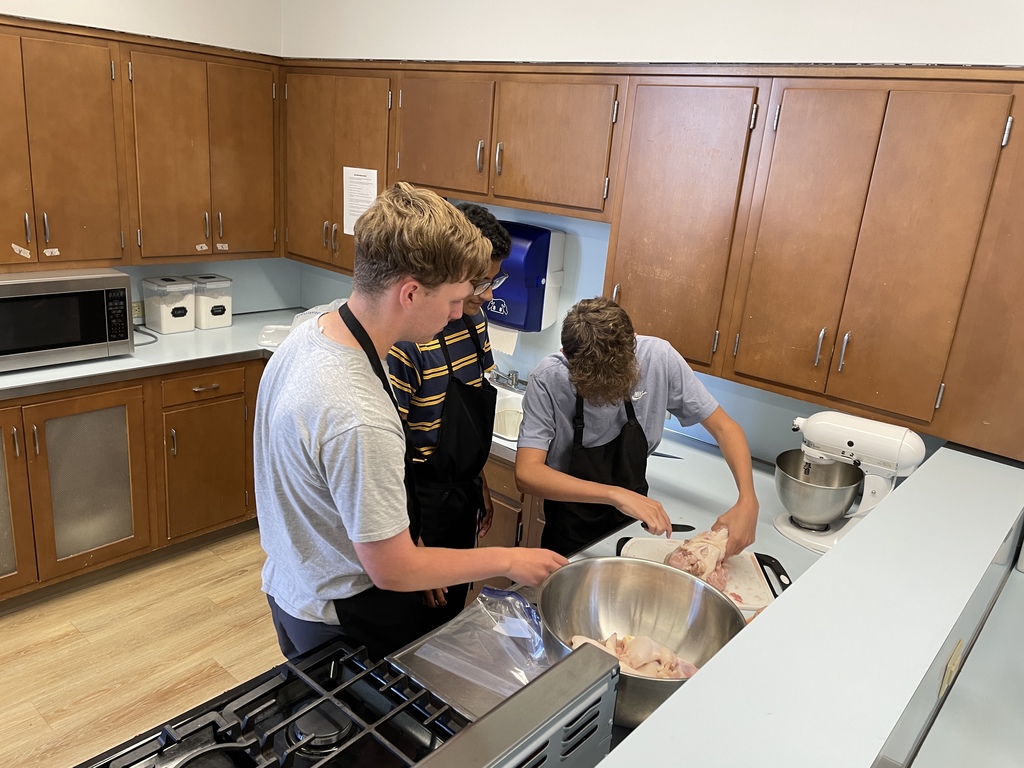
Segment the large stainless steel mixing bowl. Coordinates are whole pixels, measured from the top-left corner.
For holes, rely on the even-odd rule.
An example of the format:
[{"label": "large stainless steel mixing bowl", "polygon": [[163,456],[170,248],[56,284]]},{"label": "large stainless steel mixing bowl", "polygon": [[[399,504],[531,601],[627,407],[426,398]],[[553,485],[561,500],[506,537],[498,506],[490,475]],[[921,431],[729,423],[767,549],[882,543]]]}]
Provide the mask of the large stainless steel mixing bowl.
[{"label": "large stainless steel mixing bowl", "polygon": [[[613,634],[647,636],[671,649],[682,659],[701,667],[746,625],[743,614],[724,594],[691,575],[663,564],[633,558],[605,557],[580,560],[555,571],[541,586],[539,608],[547,648],[558,646],[568,652],[573,635],[582,635],[601,641]],[[619,681],[614,719],[615,724],[634,728],[683,684],[685,680],[654,679],[622,673]]]},{"label": "large stainless steel mixing bowl", "polygon": [[777,456],[775,478],[777,491],[783,505],[798,524],[813,530],[824,530],[831,523],[846,514],[854,503],[859,485],[864,476],[863,471],[852,464],[837,462],[829,464],[809,464],[805,473],[805,458],[802,450],[794,449],[783,452]]}]

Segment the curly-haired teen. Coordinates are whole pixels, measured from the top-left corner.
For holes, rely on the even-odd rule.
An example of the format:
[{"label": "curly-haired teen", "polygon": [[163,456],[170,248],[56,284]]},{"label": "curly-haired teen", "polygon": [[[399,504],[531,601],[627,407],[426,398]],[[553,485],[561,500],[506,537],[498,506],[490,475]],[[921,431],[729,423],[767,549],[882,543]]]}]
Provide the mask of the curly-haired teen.
[{"label": "curly-haired teen", "polygon": [[734,477],[738,491],[737,503],[718,518],[712,529],[729,527],[727,555],[733,555],[753,543],[759,504],[754,493],[750,450],[742,429],[723,410],[671,344],[659,338],[636,335],[627,313],[611,300],[601,297],[578,302],[566,316],[561,333],[562,352],[545,357],[531,375],[524,400],[516,463],[516,480],[520,490],[545,498],[545,525],[541,545],[567,555],[579,550],[636,517],[654,534],[670,533],[671,523],[661,503],[647,497],[646,462],[662,439],[666,409],[687,426],[700,422],[716,440]]}]

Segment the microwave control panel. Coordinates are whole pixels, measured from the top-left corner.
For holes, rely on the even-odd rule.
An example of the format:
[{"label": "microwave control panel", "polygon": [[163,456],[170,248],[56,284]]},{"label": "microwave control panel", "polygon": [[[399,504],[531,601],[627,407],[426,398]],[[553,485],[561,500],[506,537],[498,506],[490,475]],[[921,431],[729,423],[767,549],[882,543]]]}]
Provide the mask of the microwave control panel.
[{"label": "microwave control panel", "polygon": [[128,339],[130,319],[126,288],[105,289],[108,341],[122,341]]}]

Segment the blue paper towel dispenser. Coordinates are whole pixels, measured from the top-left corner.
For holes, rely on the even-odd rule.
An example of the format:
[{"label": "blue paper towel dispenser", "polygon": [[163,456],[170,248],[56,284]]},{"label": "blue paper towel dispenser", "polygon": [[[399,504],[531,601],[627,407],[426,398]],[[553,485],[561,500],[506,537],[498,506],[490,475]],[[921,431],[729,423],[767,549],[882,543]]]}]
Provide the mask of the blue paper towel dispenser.
[{"label": "blue paper towel dispenser", "polygon": [[492,300],[486,307],[488,320],[494,324],[520,331],[539,331],[552,325],[556,318],[560,288],[563,282],[564,232],[511,221],[500,221],[510,235],[512,243],[509,257],[503,262],[502,268],[510,277],[494,291]]}]

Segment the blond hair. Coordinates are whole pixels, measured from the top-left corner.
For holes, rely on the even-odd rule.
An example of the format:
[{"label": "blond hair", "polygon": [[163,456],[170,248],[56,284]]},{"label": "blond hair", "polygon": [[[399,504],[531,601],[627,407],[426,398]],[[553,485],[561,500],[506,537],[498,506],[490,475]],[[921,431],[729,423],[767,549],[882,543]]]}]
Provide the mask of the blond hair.
[{"label": "blond hair", "polygon": [[563,323],[561,335],[562,350],[568,362],[569,378],[580,396],[596,405],[610,405],[620,403],[631,396],[640,379],[640,372],[635,353],[635,334],[630,318],[622,308],[607,298],[598,297],[579,301],[568,313]]},{"label": "blond hair", "polygon": [[417,188],[405,182],[399,182],[381,193],[357,221],[354,228],[355,244],[354,289],[368,295],[378,295],[403,277],[411,277],[431,289],[446,283],[477,282],[486,279],[490,268],[491,244],[459,210],[432,191]]}]

